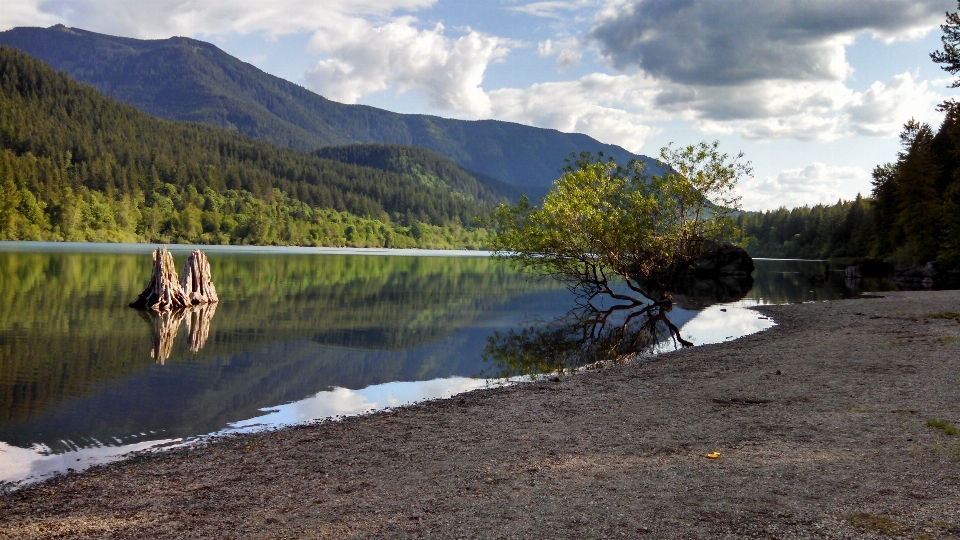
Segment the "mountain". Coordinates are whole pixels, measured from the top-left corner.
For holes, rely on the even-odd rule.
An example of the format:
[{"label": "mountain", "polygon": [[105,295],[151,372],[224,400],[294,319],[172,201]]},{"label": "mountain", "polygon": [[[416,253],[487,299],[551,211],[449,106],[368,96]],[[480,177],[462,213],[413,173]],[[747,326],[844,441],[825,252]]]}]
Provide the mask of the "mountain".
[{"label": "mountain", "polygon": [[480,247],[484,230],[465,228],[505,199],[445,158],[395,146],[379,148],[380,161],[407,165],[388,170],[339,161],[253,139],[231,131],[195,123],[164,121],[108,97],[18,50],[0,46],[0,240],[60,240],[380,246],[395,247]]},{"label": "mountain", "polygon": [[416,179],[425,185],[445,187],[451,191],[476,200],[497,203],[506,202],[506,199],[517,200],[523,193],[537,199],[546,194],[547,189],[523,188],[504,183],[481,173],[469,172],[451,160],[435,152],[420,147],[390,144],[360,143],[351,145],[323,147],[314,153],[319,157],[356,165],[365,166],[392,172]]},{"label": "mountain", "polygon": [[0,44],[20,49],[112,97],[159,118],[200,122],[234,130],[243,134],[279,145],[310,151],[323,146],[366,142],[420,146],[448,157],[470,171],[474,171],[515,186],[547,188],[557,176],[570,152],[600,151],[624,164],[634,158],[652,161],[613,145],[603,144],[588,136],[494,120],[466,121],[423,115],[400,114],[362,105],[347,105],[334,102],[232,57],[210,43],[179,37],[160,40],[143,40],[115,37],[57,25],[49,28],[17,28],[0,33]]}]

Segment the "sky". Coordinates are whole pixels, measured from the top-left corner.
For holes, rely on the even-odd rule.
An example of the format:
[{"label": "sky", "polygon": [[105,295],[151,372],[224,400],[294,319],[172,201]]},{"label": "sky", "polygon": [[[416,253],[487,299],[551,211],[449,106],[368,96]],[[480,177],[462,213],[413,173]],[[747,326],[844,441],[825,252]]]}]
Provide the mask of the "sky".
[{"label": "sky", "polygon": [[654,158],[664,146],[720,140],[721,149],[733,155],[743,151],[755,173],[738,187],[744,209],[758,210],[828,203],[870,194],[872,168],[896,159],[902,125],[912,118],[937,127],[943,118],[935,106],[959,93],[949,87],[954,79],[930,60],[929,53],[939,49],[944,12],[958,10],[953,0],[102,0],[5,0],[0,15],[0,30],[21,26],[65,25],[108,34],[147,39],[187,36],[210,42],[265,71],[343,103],[362,103],[402,113],[421,113],[463,119],[496,119],[587,135]]}]

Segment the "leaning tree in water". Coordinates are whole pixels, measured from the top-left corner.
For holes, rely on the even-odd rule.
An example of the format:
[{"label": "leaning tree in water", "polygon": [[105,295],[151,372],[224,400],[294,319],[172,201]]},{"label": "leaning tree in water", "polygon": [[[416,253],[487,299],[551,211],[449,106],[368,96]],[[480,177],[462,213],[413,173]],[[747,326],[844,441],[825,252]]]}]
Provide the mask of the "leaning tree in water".
[{"label": "leaning tree in water", "polygon": [[740,179],[753,173],[742,153],[732,157],[719,151],[719,141],[676,148],[671,145],[661,149],[658,174],[647,174],[643,162],[633,161],[623,167],[610,158],[583,153],[567,167],[538,208],[523,197],[516,206],[501,205],[491,216],[491,245],[498,258],[508,260],[516,266],[563,281],[577,296],[583,307],[593,306],[598,297],[610,298],[615,305],[599,310],[598,324],[602,327],[614,312],[630,313],[624,325],[630,324],[631,318],[645,314],[651,316],[672,305],[665,286],[682,270],[693,265],[701,255],[706,241],[730,238],[736,230],[731,214],[739,208],[739,198],[733,190]]}]

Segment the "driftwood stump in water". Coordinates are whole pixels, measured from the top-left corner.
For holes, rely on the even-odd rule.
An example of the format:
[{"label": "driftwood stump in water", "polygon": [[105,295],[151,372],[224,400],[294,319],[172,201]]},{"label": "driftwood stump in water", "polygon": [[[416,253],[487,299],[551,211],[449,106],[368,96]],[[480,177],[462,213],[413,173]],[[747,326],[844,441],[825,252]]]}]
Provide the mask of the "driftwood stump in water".
[{"label": "driftwood stump in water", "polygon": [[147,287],[129,306],[139,309],[149,309],[155,311],[165,311],[185,308],[189,306],[214,303],[218,302],[216,291],[211,279],[210,267],[206,257],[200,250],[194,250],[188,257],[183,270],[184,275],[182,283],[176,272],[173,258],[165,246],[156,250],[153,255],[153,268],[150,281]]},{"label": "driftwood stump in water", "polygon": [[141,310],[141,315],[153,328],[151,355],[158,363],[163,363],[171,356],[174,340],[182,323],[186,319],[188,344],[192,352],[199,352],[209,337],[210,325],[219,299],[211,278],[210,266],[205,254],[198,250],[193,250],[184,264],[182,283],[178,278],[173,258],[164,245],[153,253],[153,268],[149,284],[130,306]]},{"label": "driftwood stump in water", "polygon": [[210,266],[205,254],[198,250],[193,250],[188,257],[184,266],[181,288],[189,305],[209,304],[218,302],[218,297],[211,278]]},{"label": "driftwood stump in water", "polygon": [[189,305],[185,296],[175,268],[173,257],[164,246],[153,253],[153,267],[150,281],[145,290],[129,305],[138,309],[148,309],[156,311],[165,311],[185,307]]}]

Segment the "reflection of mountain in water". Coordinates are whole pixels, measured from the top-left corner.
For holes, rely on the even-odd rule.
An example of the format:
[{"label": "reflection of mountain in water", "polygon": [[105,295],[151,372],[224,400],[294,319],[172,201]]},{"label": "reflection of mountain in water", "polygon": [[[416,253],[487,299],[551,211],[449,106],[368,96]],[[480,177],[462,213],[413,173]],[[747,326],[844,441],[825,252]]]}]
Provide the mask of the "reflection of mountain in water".
[{"label": "reflection of mountain in water", "polygon": [[[178,435],[193,435],[219,429],[226,423],[255,416],[260,407],[296,400],[334,385],[357,388],[394,380],[418,380],[476,373],[488,321],[503,316],[502,310],[533,310],[529,296],[551,298],[560,289],[551,281],[532,281],[486,258],[459,258],[211,254],[221,302],[215,312],[196,310],[163,318],[149,318],[153,340],[145,340],[143,323],[137,312],[124,307],[149,273],[149,258],[130,254],[0,253],[0,440],[23,446],[41,440],[56,449],[61,438],[79,441],[92,436],[103,442],[115,435],[153,430]],[[186,339],[174,337],[184,327]]]},{"label": "reflection of mountain in water", "polygon": [[210,324],[216,311],[217,303],[192,306],[161,312],[149,310],[138,310],[139,314],[153,329],[150,356],[158,363],[163,364],[172,354],[174,341],[182,323],[186,322],[186,339],[190,352],[195,353],[200,351],[204,346],[209,338]]},{"label": "reflection of mountain in water", "polygon": [[[512,327],[528,309],[556,313],[566,310],[569,300],[563,295],[545,292],[512,298],[495,313],[488,314],[460,328],[457,332],[422,347],[401,350],[355,349],[321,345],[309,339],[268,342],[241,352],[209,358],[202,362],[168,361],[166,365],[150,365],[135,375],[103,385],[96,391],[49,408],[23,421],[0,424],[0,439],[20,447],[42,442],[57,452],[69,449],[68,440],[79,446],[94,444],[94,440],[107,443],[124,434],[157,431],[153,438],[190,436],[220,430],[229,423],[261,415],[260,408],[299,400],[335,385],[356,389],[386,382],[424,380],[457,375],[467,376],[479,373],[484,367],[481,356],[491,326],[501,328]],[[213,325],[220,325],[219,310]]]},{"label": "reflection of mountain in water", "polygon": [[[229,423],[258,416],[262,407],[295,401],[335,385],[355,389],[385,382],[423,380],[458,375],[492,374],[492,365],[481,356],[493,330],[506,335],[534,313],[549,321],[568,312],[572,298],[553,281],[532,281],[486,258],[210,254],[220,299],[215,315],[195,311],[166,321],[149,319],[152,343],[138,314],[125,306],[149,274],[149,259],[139,255],[0,252],[0,440],[23,447],[42,441],[57,453],[74,445],[101,444],[127,434],[147,433],[150,438],[189,436],[219,430]],[[793,299],[808,289],[829,295],[834,279],[815,289],[804,279],[808,272],[824,273],[817,263],[795,264],[802,273],[766,275],[760,260],[753,295],[761,285],[763,298]],[[677,327],[697,314],[687,309],[734,298],[742,285],[694,283],[674,296],[677,305],[668,315]],[[544,371],[555,366],[517,365],[521,371]],[[653,341],[670,338],[660,330],[648,335]]]}]

